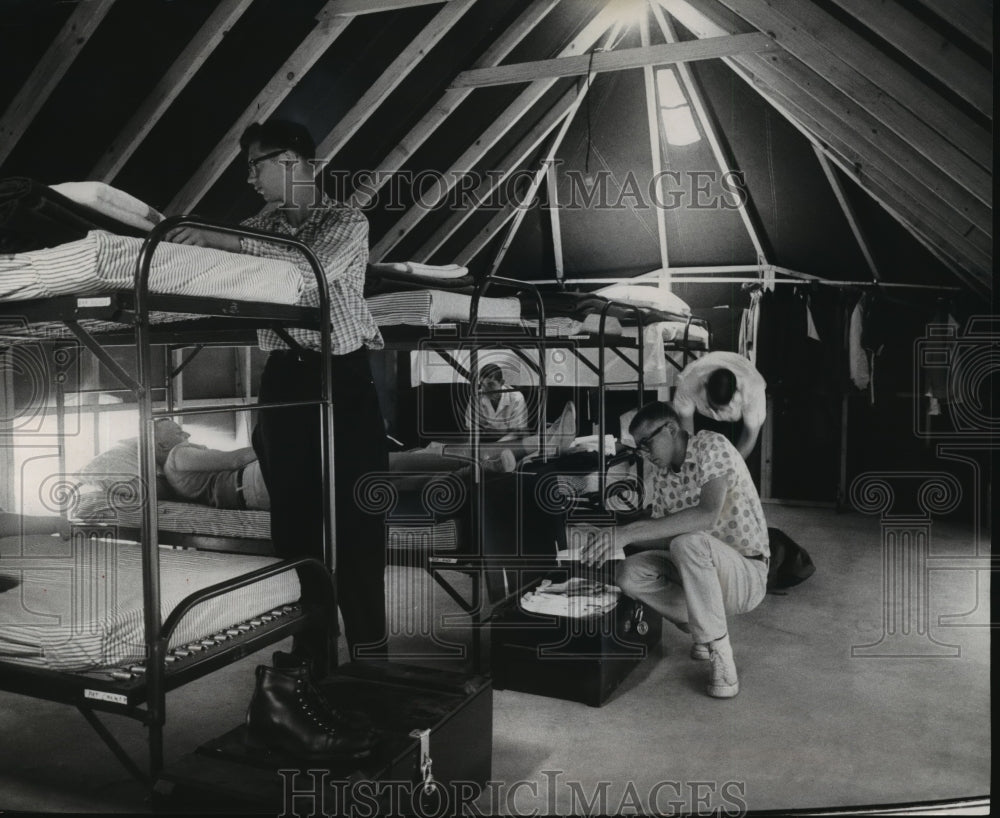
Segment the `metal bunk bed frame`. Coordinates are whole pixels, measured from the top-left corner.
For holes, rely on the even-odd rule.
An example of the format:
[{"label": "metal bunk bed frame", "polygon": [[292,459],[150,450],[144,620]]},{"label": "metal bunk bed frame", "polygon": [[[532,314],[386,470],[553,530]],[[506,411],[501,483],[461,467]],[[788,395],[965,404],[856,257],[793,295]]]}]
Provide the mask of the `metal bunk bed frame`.
[{"label": "metal bunk bed frame", "polygon": [[[165,621],[161,621],[161,609],[153,423],[159,418],[187,414],[265,409],[244,404],[187,410],[153,408],[151,347],[157,342],[184,343],[210,334],[217,339],[245,338],[245,328],[270,327],[294,347],[283,326],[298,326],[319,331],[322,355],[329,358],[331,347],[328,288],[322,265],[306,245],[284,236],[211,222],[185,215],[165,219],[146,237],[136,261],[135,291],[98,299],[66,296],[32,302],[11,302],[18,316],[32,321],[59,320],[136,396],[140,421],[139,449],[140,479],[145,495],[140,539],[143,595],[143,619],[147,661],[107,675],[90,672],[66,673],[0,661],[0,689],[75,705],[129,772],[149,787],[163,765],[163,729],[166,718],[165,693],[297,632],[307,632],[331,669],[337,662],[328,634],[337,628],[335,587],[332,579],[335,568],[333,485],[333,422],[329,367],[322,368],[319,400],[268,404],[267,409],[307,405],[320,405],[323,448],[322,475],[324,490],[324,560],[309,558],[284,560],[192,593],[179,603]],[[304,254],[317,281],[319,309],[212,298],[152,294],[148,291],[149,271],[155,248],[170,230],[184,224],[284,245]],[[180,649],[169,649],[170,638],[185,615],[202,602],[292,569],[303,575],[317,574],[316,598],[285,606]],[[144,773],[101,722],[95,711],[118,713],[140,721],[148,729],[149,775]],[[106,352],[103,346],[124,342],[130,334],[138,351],[135,378]],[[149,317],[151,309],[204,315],[210,318],[166,326],[162,332],[153,329]],[[90,318],[132,325],[132,332],[104,334],[103,345],[78,323]],[[106,528],[81,526],[73,537],[109,538]]]}]

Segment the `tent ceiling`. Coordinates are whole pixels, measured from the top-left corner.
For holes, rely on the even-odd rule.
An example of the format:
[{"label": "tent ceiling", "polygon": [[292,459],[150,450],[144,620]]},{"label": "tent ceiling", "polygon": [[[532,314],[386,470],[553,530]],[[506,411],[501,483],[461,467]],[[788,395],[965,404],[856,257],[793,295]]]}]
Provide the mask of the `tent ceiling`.
[{"label": "tent ceiling", "polygon": [[[917,242],[926,262],[911,280],[956,284],[984,296],[992,287],[992,4],[986,0],[302,0],[91,0],[75,2],[5,2],[0,22],[0,173],[55,182],[89,177],[115,184],[169,212],[195,211],[218,218],[243,218],[255,209],[236,142],[245,126],[274,114],[300,119],[316,134],[320,158],[344,174],[326,180],[370,212],[373,258],[459,258],[487,266],[527,195],[548,204],[566,193],[565,170],[580,163],[620,174],[624,168],[682,171],[682,161],[746,172],[747,207],[710,217],[685,210],[608,209],[602,216],[607,234],[633,235],[642,252],[595,243],[601,222],[593,215],[534,213],[522,223],[518,260],[534,247],[535,279],[565,272],[625,274],[668,264],[776,264],[810,241],[802,210],[837,225],[854,242],[843,278],[910,278],[873,237],[872,203]],[[667,145],[653,158],[645,107],[653,86],[649,66],[675,65],[706,142],[686,153]],[[780,163],[793,152],[809,171],[815,207],[797,205],[800,223],[782,233],[776,199],[799,196],[774,190]],[[738,100],[751,93],[766,106],[767,173],[751,175],[739,160],[753,162],[746,117],[760,117]],[[774,145],[792,134],[801,146],[778,157]],[[538,168],[547,157],[563,163],[550,177]],[[373,175],[363,187],[354,174],[364,169]],[[483,198],[482,213],[460,212]],[[638,112],[612,109],[627,100]],[[606,120],[591,120],[600,105]]]}]

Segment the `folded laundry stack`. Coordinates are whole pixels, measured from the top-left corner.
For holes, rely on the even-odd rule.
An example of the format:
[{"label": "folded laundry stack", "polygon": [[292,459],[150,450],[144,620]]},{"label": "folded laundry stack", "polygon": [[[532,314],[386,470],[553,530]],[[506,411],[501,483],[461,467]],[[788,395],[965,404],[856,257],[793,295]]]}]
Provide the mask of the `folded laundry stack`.
[{"label": "folded laundry stack", "polygon": [[621,592],[617,587],[599,582],[578,577],[573,577],[562,583],[554,583],[550,580],[546,579],[535,589],[522,596],[519,607],[526,611],[564,617],[579,618],[596,615],[601,615],[611,610],[616,606]]}]

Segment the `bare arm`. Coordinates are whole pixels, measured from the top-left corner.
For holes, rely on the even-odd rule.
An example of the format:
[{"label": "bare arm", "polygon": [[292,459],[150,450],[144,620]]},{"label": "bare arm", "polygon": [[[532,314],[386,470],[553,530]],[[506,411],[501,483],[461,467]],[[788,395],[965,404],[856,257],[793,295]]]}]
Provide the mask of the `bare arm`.
[{"label": "bare arm", "polygon": [[601,565],[610,555],[615,546],[620,548],[637,543],[648,543],[642,550],[663,549],[668,548],[670,539],[682,534],[709,529],[717,519],[724,504],[727,486],[724,477],[717,477],[707,482],[702,486],[698,505],[658,518],[644,518],[618,526],[615,530],[614,542],[594,537],[581,551],[581,561],[586,564]]},{"label": "bare arm", "polygon": [[241,468],[257,459],[255,451],[250,447],[229,451],[225,451],[210,449],[204,449],[193,446],[184,445],[179,447],[172,453],[173,465],[177,470],[187,472],[214,472]]},{"label": "bare arm", "polygon": [[165,238],[168,242],[206,247],[240,253],[241,247],[240,237],[234,235],[222,233],[207,229],[188,226],[181,226],[170,231]]},{"label": "bare arm", "polygon": [[64,518],[55,516],[31,516],[0,512],[0,536],[16,536],[22,533],[29,535],[36,534],[48,535],[58,534],[65,539],[70,536],[70,525]]},{"label": "bare arm", "polygon": [[761,426],[758,424],[748,423],[744,417],[744,422],[740,432],[736,441],[736,447],[744,460],[748,458],[755,446],[758,438]]}]

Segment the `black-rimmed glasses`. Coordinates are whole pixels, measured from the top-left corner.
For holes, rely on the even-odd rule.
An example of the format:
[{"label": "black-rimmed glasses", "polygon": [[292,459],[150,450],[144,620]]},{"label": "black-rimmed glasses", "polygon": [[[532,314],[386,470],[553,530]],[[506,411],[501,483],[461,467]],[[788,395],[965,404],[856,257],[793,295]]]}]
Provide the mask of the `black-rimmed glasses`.
[{"label": "black-rimmed glasses", "polygon": [[659,426],[650,434],[645,437],[642,441],[637,443],[636,450],[641,453],[649,453],[653,439],[669,425],[669,421]]},{"label": "black-rimmed glasses", "polygon": [[251,159],[248,158],[248,167],[250,173],[256,173],[258,170],[258,165],[266,160],[274,158],[285,152],[285,149],[281,149],[266,153]]}]

